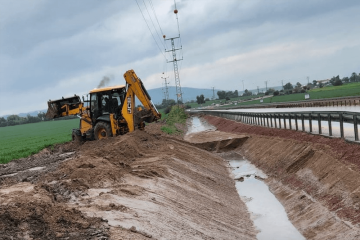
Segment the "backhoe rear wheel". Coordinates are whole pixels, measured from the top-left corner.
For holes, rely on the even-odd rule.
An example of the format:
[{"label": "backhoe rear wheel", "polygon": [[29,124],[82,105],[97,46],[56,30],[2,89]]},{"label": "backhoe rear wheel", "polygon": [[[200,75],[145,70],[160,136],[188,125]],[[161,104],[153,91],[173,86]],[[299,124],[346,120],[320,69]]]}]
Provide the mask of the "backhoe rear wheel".
[{"label": "backhoe rear wheel", "polygon": [[72,134],[72,141],[75,143],[79,143],[83,141],[80,131],[77,129],[73,129]]},{"label": "backhoe rear wheel", "polygon": [[96,140],[104,139],[112,136],[112,133],[111,128],[109,123],[103,122],[99,122],[95,125],[94,132],[94,136]]}]

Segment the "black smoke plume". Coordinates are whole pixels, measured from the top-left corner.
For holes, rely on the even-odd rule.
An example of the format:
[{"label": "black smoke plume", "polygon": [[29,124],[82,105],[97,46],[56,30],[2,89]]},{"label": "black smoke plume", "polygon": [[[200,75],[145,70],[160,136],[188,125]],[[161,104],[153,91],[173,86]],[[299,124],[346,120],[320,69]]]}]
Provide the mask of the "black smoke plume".
[{"label": "black smoke plume", "polygon": [[106,76],[104,76],[102,80],[100,82],[97,88],[101,88],[106,86],[112,79],[110,77]]}]

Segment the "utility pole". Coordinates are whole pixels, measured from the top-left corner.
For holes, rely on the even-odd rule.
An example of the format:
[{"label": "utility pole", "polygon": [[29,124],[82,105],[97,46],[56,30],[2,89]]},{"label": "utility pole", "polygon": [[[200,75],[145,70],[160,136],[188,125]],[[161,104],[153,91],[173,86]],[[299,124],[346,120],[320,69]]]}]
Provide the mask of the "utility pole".
[{"label": "utility pole", "polygon": [[267,92],[267,87],[268,81],[265,81],[266,86],[266,90]]},{"label": "utility pole", "polygon": [[257,86],[257,89],[259,95],[259,86]]},{"label": "utility pole", "polygon": [[242,80],[243,88],[243,93],[245,89],[244,88],[244,80]]},{"label": "utility pole", "polygon": [[212,99],[215,100],[215,95],[214,86],[213,88],[213,95]]},{"label": "utility pole", "polygon": [[310,78],[311,77],[307,76],[307,81],[309,85],[309,80]]},{"label": "utility pole", "polygon": [[281,80],[282,84],[282,88],[284,91],[284,87],[283,80]]},{"label": "utility pole", "polygon": [[176,51],[179,50],[183,49],[181,48],[177,48],[176,50],[174,40],[181,37],[176,37],[174,38],[169,38],[164,40],[169,40],[171,41],[172,49],[170,50],[165,51],[168,52],[172,52],[173,60],[167,62],[173,62],[174,72],[175,77],[176,93],[178,105],[179,105],[179,102],[183,103],[181,87],[179,73],[178,66],[177,62],[182,60],[184,59],[177,59],[176,55]]},{"label": "utility pole", "polygon": [[164,97],[165,97],[166,102],[168,102],[169,98],[168,86],[166,86],[170,83],[167,82],[167,78],[170,78],[168,77],[162,77],[160,78],[164,79],[165,83]]}]

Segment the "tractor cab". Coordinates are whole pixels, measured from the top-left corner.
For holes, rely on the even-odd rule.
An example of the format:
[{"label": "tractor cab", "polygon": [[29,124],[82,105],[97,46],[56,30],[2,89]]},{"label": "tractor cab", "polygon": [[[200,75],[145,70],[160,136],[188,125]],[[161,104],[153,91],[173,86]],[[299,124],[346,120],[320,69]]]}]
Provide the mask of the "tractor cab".
[{"label": "tractor cab", "polygon": [[110,114],[114,114],[115,118],[118,119],[121,115],[121,111],[124,101],[126,93],[126,89],[124,85],[119,85],[119,86],[96,89],[90,91],[90,116],[93,123],[95,123],[100,120],[105,121],[110,121]]}]

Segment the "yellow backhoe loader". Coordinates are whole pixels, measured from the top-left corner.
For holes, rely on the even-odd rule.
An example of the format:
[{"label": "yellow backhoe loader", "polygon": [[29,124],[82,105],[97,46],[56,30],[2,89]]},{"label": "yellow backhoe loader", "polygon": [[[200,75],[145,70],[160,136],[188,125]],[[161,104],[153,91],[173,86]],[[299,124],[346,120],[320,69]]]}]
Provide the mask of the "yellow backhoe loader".
[{"label": "yellow backhoe loader", "polygon": [[[143,85],[142,81],[137,76],[133,70],[129,70],[124,75],[126,85],[120,85],[112,87],[107,87],[91,90],[86,101],[84,97],[82,102],[79,96],[75,95],[72,97],[48,101],[48,110],[45,116],[50,119],[73,115],[78,115],[80,118],[80,124],[79,129],[73,129],[72,136],[73,140],[97,140],[113,136],[121,135],[138,129],[143,130],[145,126],[145,122],[150,123],[158,120],[162,117],[152,102],[150,97]],[[135,96],[139,99],[145,109],[135,108]]]}]

